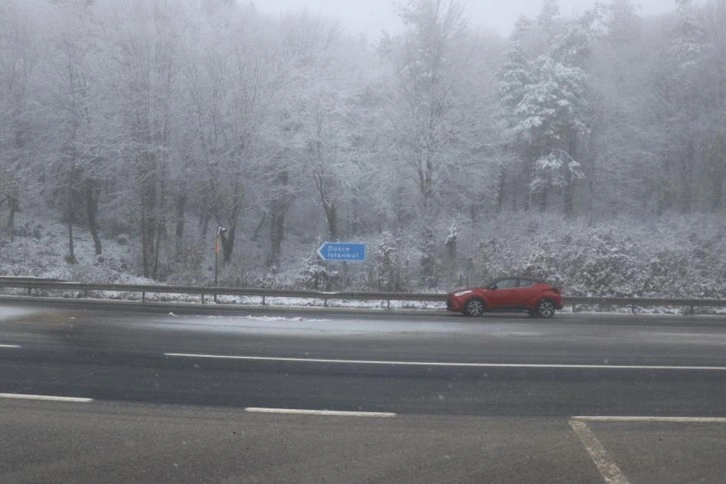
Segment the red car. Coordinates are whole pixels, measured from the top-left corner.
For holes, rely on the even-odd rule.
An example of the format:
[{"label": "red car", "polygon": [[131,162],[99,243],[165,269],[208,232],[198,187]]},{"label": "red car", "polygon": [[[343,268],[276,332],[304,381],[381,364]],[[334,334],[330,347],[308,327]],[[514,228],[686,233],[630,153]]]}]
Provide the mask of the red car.
[{"label": "red car", "polygon": [[513,310],[526,310],[533,317],[550,318],[554,316],[556,310],[562,309],[563,303],[560,289],[548,283],[530,278],[524,277],[505,277],[496,279],[485,286],[459,290],[449,294],[447,298],[447,309],[456,312],[461,312],[465,315],[474,317],[479,316],[486,311]]}]

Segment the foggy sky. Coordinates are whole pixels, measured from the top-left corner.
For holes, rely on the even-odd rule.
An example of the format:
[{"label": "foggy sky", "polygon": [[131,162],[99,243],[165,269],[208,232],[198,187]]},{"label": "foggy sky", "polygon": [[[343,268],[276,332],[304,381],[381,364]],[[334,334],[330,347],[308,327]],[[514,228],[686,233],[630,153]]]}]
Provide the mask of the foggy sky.
[{"label": "foggy sky", "polygon": [[[402,25],[395,13],[394,4],[396,0],[253,0],[261,10],[276,14],[291,10],[307,9],[312,13],[318,13],[338,20],[345,29],[353,33],[365,33],[370,40],[377,39],[383,30],[393,34],[402,30]],[[522,13],[533,17],[541,10],[542,0],[461,0],[465,7],[470,27],[475,29],[492,30],[504,36],[508,35],[518,16]],[[675,10],[675,2],[671,0],[637,0],[637,4],[641,5],[640,15],[656,15]],[[567,16],[583,12],[594,4],[596,0],[560,0],[561,12]]]}]

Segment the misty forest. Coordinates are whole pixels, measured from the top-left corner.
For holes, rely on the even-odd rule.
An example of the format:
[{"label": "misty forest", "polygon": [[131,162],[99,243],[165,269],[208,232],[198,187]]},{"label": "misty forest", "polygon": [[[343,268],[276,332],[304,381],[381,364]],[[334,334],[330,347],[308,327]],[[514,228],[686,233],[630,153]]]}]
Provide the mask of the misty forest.
[{"label": "misty forest", "polygon": [[[302,10],[269,16],[250,2],[227,0],[0,0],[0,275],[31,275],[91,282],[155,282],[211,285],[218,227],[226,228],[218,254],[220,286],[334,290],[437,291],[478,283],[502,274],[525,274],[555,281],[569,294],[724,298],[726,287],[726,0],[674,0],[671,13],[654,17],[640,15],[636,0],[605,0],[576,17],[563,14],[556,0],[544,0],[538,13],[520,16],[508,38],[471,27],[465,9],[455,0],[406,0],[390,6],[406,28],[374,39],[348,33],[335,20]],[[323,262],[315,252],[323,241],[366,242],[369,259],[363,264]]]}]

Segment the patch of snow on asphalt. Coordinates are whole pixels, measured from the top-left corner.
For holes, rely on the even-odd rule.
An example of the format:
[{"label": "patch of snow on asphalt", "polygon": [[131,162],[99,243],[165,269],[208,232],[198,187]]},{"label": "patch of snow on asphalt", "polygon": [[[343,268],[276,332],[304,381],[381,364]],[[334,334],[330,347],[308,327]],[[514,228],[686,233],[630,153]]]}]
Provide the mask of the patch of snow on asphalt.
[{"label": "patch of snow on asphalt", "polygon": [[27,308],[5,307],[0,307],[0,320],[4,320],[12,318],[22,317],[30,315],[36,313],[37,311]]}]

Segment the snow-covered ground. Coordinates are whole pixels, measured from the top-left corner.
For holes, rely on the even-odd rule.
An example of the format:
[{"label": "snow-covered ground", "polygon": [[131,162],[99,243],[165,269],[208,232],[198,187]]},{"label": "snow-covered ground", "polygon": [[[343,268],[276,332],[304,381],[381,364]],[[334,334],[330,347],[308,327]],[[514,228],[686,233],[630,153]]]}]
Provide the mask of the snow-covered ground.
[{"label": "snow-covered ground", "polygon": [[[455,284],[442,279],[438,288],[424,288],[416,284],[417,268],[413,265],[400,275],[408,289],[415,292],[443,293],[462,283],[475,284],[502,273],[524,273],[551,279],[563,287],[565,295],[683,297],[725,299],[726,294],[726,224],[720,217],[672,218],[643,223],[626,219],[592,225],[584,221],[538,216],[528,223],[516,224],[504,215],[473,226],[461,225],[459,232],[459,281]],[[140,277],[140,242],[129,235],[103,236],[103,255],[96,257],[88,230],[79,226],[74,229],[76,264],[65,262],[68,251],[66,226],[51,219],[23,214],[18,217],[14,238],[0,231],[0,276],[31,276],[81,282],[100,283],[159,284],[160,282]],[[266,273],[256,248],[240,234],[239,260],[220,270],[220,286],[263,287],[282,289],[308,289],[302,277],[311,263],[306,261],[311,243],[303,243],[293,237],[285,245],[286,260],[285,269]],[[333,290],[377,290],[366,272],[372,273],[376,262],[372,257],[363,267],[344,268]],[[210,250],[201,264],[201,277],[188,280],[183,272],[173,273],[174,266],[168,266],[166,283],[190,285],[211,285],[214,255]],[[388,309],[389,303],[384,300],[364,301],[328,299],[327,307]],[[273,306],[324,307],[324,299],[266,298],[264,303]],[[445,309],[443,302],[390,301],[390,309]],[[147,294],[147,301],[200,302],[199,295]],[[262,297],[219,296],[219,304],[261,305]],[[689,308],[643,307],[637,313],[681,314]],[[415,242],[403,238],[391,247],[392,254],[405,252]],[[133,293],[104,293],[103,298],[138,300],[142,295]],[[612,308],[607,310],[630,313],[630,308]],[[5,294],[23,294],[22,290],[5,290]],[[238,281],[235,271],[248,274]],[[580,307],[579,311],[605,309]],[[442,272],[447,268],[445,262],[439,261]],[[566,306],[563,312],[572,312],[572,306]],[[69,290],[65,297],[77,297]],[[371,243],[371,254],[376,250],[375,244]],[[726,313],[709,309],[709,313]]]},{"label": "snow-covered ground", "polygon": [[65,259],[68,254],[68,235],[65,227],[61,224],[47,220],[37,223],[21,216],[12,239],[6,234],[0,232],[0,276],[31,276],[81,282],[116,283],[152,283],[152,281],[134,275],[133,270],[138,253],[131,240],[127,237],[107,238],[103,240],[103,255],[95,256],[93,242],[88,230],[77,226],[74,230],[74,239],[76,264],[68,264]]}]

